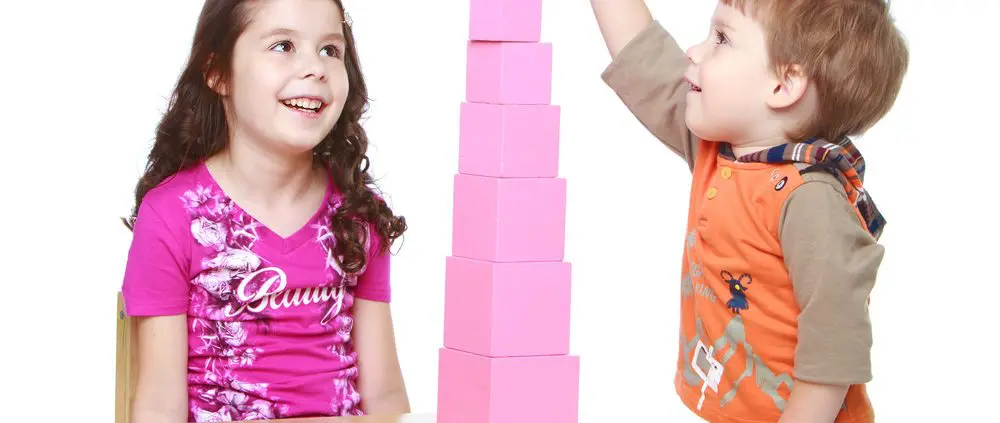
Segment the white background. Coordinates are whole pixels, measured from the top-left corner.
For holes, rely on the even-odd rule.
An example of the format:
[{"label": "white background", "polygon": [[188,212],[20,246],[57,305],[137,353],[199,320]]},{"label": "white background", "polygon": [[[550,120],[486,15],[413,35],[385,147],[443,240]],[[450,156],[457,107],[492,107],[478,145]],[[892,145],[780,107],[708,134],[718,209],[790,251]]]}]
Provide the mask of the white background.
[{"label": "white background", "polygon": [[[77,416],[93,422],[113,420],[115,299],[130,238],[118,217],[127,214],[154,128],[186,55],[201,0],[140,1],[14,1],[1,12],[3,100],[0,104],[1,269],[0,420],[57,421],[56,417]],[[881,421],[966,421],[995,409],[1000,373],[996,365],[997,253],[996,118],[995,18],[999,3],[990,0],[934,1],[893,1],[897,21],[911,43],[911,68],[894,111],[859,143],[869,162],[867,185],[890,222],[883,239],[887,252],[871,305],[875,330],[873,398]],[[643,130],[598,77],[609,61],[587,1],[547,0],[542,41],[555,43],[553,103],[563,107],[560,174],[569,180],[566,258],[573,264],[572,354],[581,355],[580,421],[695,421],[674,396],[672,382],[677,351],[679,267],[689,177],[684,165]],[[457,170],[458,112],[464,93],[468,0],[354,0],[348,2],[373,103],[368,123],[373,169],[393,206],[411,225],[392,271],[399,351],[415,412],[431,412],[435,409],[437,350],[442,344],[444,265],[451,246],[452,177]],[[714,1],[649,1],[655,15],[687,47],[705,35]]]}]

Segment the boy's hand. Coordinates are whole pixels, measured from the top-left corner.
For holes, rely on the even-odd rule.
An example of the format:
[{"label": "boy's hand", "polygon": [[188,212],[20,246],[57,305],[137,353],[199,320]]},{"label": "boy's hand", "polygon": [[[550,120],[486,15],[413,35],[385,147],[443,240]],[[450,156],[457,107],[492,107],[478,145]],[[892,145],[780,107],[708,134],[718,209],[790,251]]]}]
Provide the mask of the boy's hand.
[{"label": "boy's hand", "polygon": [[612,58],[616,57],[621,50],[639,33],[653,21],[650,12],[643,0],[590,0],[601,32]]},{"label": "boy's hand", "polygon": [[830,423],[834,422],[844,402],[849,387],[845,385],[823,385],[808,383],[797,379],[783,413],[778,423]]}]

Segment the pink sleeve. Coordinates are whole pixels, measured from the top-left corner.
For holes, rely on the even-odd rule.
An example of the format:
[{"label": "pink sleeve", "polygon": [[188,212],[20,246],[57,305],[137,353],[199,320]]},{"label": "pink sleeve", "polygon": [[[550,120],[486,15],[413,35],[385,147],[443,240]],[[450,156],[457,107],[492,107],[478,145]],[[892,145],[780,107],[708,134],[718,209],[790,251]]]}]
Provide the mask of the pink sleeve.
[{"label": "pink sleeve", "polygon": [[147,204],[143,203],[139,209],[133,230],[133,238],[128,256],[122,289],[126,311],[129,316],[145,316],[185,314],[188,308],[189,296],[189,284],[190,244],[181,241],[177,230],[172,230],[165,219]]},{"label": "pink sleeve", "polygon": [[390,254],[388,251],[384,253],[380,253],[381,239],[377,234],[373,233],[370,249],[369,260],[363,273],[359,278],[357,288],[354,297],[371,301],[390,302],[391,297],[390,280]]}]

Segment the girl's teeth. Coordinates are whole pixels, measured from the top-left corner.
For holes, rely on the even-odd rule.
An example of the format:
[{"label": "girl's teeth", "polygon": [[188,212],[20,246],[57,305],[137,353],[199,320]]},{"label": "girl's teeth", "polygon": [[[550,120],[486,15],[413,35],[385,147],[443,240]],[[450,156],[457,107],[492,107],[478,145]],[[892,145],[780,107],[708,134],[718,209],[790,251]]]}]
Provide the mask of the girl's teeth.
[{"label": "girl's teeth", "polygon": [[283,103],[290,106],[306,109],[317,110],[322,106],[322,102],[312,99],[300,99],[295,99],[287,100]]}]

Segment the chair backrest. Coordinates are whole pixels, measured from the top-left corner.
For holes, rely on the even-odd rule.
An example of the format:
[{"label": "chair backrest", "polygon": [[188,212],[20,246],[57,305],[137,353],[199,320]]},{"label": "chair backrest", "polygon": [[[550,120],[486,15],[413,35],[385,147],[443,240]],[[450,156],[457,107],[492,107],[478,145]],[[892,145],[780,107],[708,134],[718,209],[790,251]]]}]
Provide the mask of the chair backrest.
[{"label": "chair backrest", "polygon": [[117,292],[117,325],[116,348],[116,380],[115,423],[130,423],[131,405],[135,390],[136,376],[136,352],[135,333],[136,329],[134,319],[126,315],[122,293]]}]

